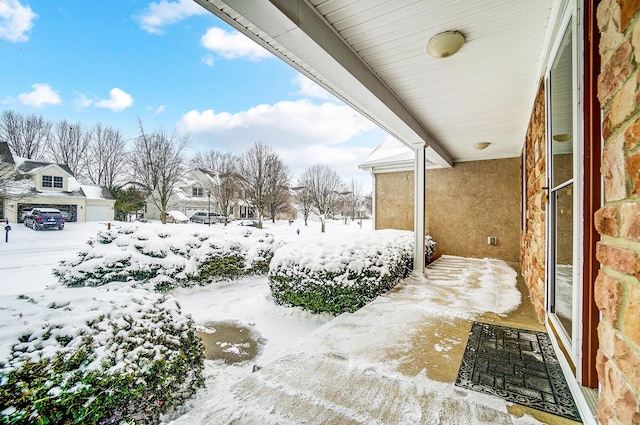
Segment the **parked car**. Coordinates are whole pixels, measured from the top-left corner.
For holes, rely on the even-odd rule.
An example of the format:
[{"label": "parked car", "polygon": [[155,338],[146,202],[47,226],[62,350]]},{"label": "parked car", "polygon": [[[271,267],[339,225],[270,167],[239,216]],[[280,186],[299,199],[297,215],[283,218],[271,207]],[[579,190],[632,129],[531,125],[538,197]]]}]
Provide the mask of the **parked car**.
[{"label": "parked car", "polygon": [[20,217],[20,221],[23,222],[24,222],[25,217],[31,213],[32,209],[33,208],[24,208],[26,209],[22,209]]},{"label": "parked car", "polygon": [[166,222],[169,223],[187,223],[189,222],[189,218],[181,212],[179,211],[168,211],[166,214]]},{"label": "parked car", "polygon": [[74,214],[71,212],[65,211],[61,211],[61,214],[64,219],[65,223],[75,221],[74,218]]},{"label": "parked car", "polygon": [[64,229],[65,221],[60,210],[52,208],[34,208],[29,215],[25,216],[24,221],[24,225],[32,228],[35,230],[41,230],[45,228],[56,228],[60,230]]},{"label": "parked car", "polygon": [[190,217],[190,221],[194,223],[198,223],[209,224],[217,223],[220,216],[218,213],[209,213],[200,211],[195,213]]}]

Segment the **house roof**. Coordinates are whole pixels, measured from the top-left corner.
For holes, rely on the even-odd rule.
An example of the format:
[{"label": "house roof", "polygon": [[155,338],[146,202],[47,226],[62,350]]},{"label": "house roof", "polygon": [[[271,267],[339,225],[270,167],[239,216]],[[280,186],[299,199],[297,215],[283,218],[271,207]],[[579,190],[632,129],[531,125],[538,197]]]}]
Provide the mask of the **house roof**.
[{"label": "house roof", "polygon": [[105,199],[109,200],[113,199],[112,195],[107,188],[102,186],[96,185],[91,185],[81,184],[80,187],[84,195],[88,199]]},{"label": "house roof", "polygon": [[15,164],[13,157],[7,142],[0,142],[0,163],[5,163],[14,166]]},{"label": "house roof", "polygon": [[21,158],[21,161],[17,162],[18,166],[17,167],[18,172],[25,174],[36,174],[44,172],[48,169],[53,168],[57,168],[65,173],[72,178],[74,176],[71,170],[67,165],[37,161],[27,160]]},{"label": "house roof", "polygon": [[[412,170],[415,164],[414,151],[393,137],[388,137],[379,145],[375,149],[358,168],[365,170],[372,170],[375,172],[386,172]],[[439,166],[427,158],[426,168],[439,168]]]},{"label": "house roof", "polygon": [[[546,65],[552,42],[561,29],[560,15],[570,2],[559,0],[510,1],[506,0],[481,0],[470,2],[443,0],[369,0],[365,2],[346,0],[275,0],[252,2],[228,0],[195,0],[214,14],[270,51],[362,113],[404,144],[412,148],[428,145],[427,158],[440,166],[450,166],[453,162],[514,157],[521,155],[532,105]],[[467,41],[457,55],[437,60],[426,53],[428,39],[450,29],[461,32]],[[475,150],[473,144],[486,141],[492,143],[486,150]]]},{"label": "house roof", "polygon": [[101,199],[112,200],[113,198],[107,188],[96,185],[81,185],[77,180],[69,167],[65,164],[59,164],[42,161],[37,161],[12,155],[7,142],[0,142],[0,161],[9,163],[13,165],[17,173],[24,176],[37,174],[43,172],[50,168],[56,168],[67,174],[67,191],[61,191],[57,190],[53,191],[36,191],[34,182],[28,177],[20,181],[19,193],[25,193],[26,190],[31,190],[34,195],[48,197],[83,197],[89,199]]}]

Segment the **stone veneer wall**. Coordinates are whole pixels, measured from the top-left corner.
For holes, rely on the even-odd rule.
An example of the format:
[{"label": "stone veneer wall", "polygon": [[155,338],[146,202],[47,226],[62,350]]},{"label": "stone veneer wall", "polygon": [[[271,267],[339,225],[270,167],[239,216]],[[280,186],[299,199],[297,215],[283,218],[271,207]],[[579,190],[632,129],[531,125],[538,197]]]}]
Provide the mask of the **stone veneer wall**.
[{"label": "stone veneer wall", "polygon": [[524,159],[525,166],[526,202],[526,219],[525,228],[522,234],[520,250],[520,259],[523,277],[529,290],[530,296],[540,320],[544,319],[545,305],[545,261],[546,231],[546,189],[546,159],[545,124],[545,99],[544,84],[541,82],[535,101],[526,135]]},{"label": "stone veneer wall", "polygon": [[601,73],[598,80],[598,96],[604,111],[603,133],[604,147],[601,170],[604,184],[604,206],[595,214],[595,226],[601,237],[596,253],[601,266],[595,285],[596,303],[601,312],[598,334],[600,341],[597,360],[597,368],[602,390],[599,398],[598,419],[603,424],[640,424],[640,129],[640,112],[638,108],[640,72],[640,23],[638,17],[640,0],[604,0],[598,6],[597,17],[600,33]]},{"label": "stone veneer wall", "polygon": [[[445,254],[481,258],[486,257],[497,258],[516,263],[519,261],[519,245],[521,222],[521,158],[509,158],[492,160],[455,163],[453,168],[426,170],[426,188],[425,229],[436,241],[436,255]],[[376,174],[376,229],[389,228],[413,230],[414,180],[413,171]],[[487,236],[497,236],[498,245],[488,245]]]}]

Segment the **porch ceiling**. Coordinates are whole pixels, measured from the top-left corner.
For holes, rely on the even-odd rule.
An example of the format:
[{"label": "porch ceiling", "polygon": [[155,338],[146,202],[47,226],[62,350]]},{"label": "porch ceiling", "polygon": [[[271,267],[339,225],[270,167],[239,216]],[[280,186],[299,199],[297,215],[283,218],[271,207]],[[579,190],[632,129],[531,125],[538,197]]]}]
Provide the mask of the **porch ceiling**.
[{"label": "porch ceiling", "polygon": [[[357,109],[408,146],[428,145],[427,158],[441,166],[449,166],[452,162],[520,156],[531,108],[539,83],[554,25],[551,20],[561,2],[557,0],[533,0],[529,1],[497,0],[470,1],[460,0],[360,0],[195,0],[238,30],[244,33]],[[437,33],[455,29],[464,35],[466,43],[456,55],[443,59],[434,59],[426,53],[426,42]],[[476,142],[491,142],[490,148],[480,151],[472,148]]]}]

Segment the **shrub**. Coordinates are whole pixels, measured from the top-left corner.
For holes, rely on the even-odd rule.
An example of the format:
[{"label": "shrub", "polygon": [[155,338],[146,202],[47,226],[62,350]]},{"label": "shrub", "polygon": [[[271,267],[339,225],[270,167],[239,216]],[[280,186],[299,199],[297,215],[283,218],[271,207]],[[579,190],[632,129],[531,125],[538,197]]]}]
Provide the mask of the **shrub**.
[{"label": "shrub", "polygon": [[300,306],[314,313],[325,312],[336,314],[355,311],[376,297],[392,288],[411,272],[413,263],[413,233],[405,231],[389,230],[364,231],[355,235],[350,234],[348,241],[340,236],[328,235],[314,243],[304,242],[291,243],[278,250],[271,263],[269,271],[269,284],[272,296],[277,303],[290,306]]},{"label": "shrub", "polygon": [[221,228],[206,228],[195,234],[184,234],[183,228],[168,228],[159,224],[138,224],[99,232],[96,238],[89,241],[87,247],[74,258],[62,261],[52,270],[59,282],[69,287],[90,286],[100,286],[113,281],[123,281],[152,290],[165,292],[179,286],[191,286],[195,284],[206,284],[216,280],[233,279],[252,274],[266,273],[275,249],[281,245],[272,235],[259,229]]},{"label": "shrub", "polygon": [[0,330],[3,336],[0,349],[0,423],[122,423],[155,423],[161,414],[184,402],[204,383],[202,375],[204,350],[191,319],[183,314],[174,298],[132,288],[122,283],[106,285],[100,288],[64,288],[33,293],[30,297],[1,297]]}]

